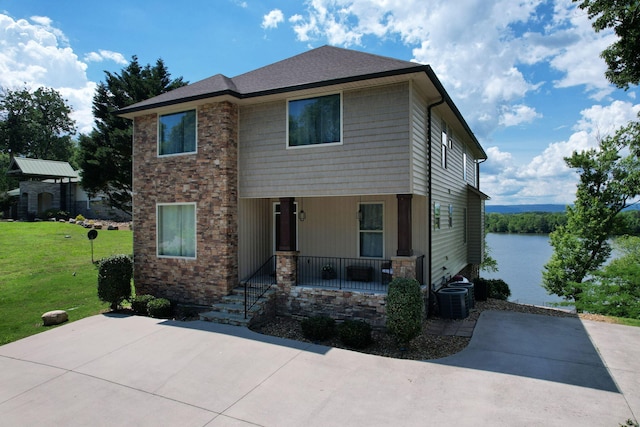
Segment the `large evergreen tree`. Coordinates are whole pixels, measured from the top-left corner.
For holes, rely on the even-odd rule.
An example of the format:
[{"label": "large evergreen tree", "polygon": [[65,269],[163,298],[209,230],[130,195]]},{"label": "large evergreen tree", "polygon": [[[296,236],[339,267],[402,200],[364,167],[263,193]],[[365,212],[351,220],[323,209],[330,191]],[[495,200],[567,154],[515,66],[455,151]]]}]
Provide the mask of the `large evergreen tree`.
[{"label": "large evergreen tree", "polygon": [[11,157],[20,156],[50,160],[70,161],[73,155],[74,145],[70,137],[75,133],[75,121],[70,118],[71,108],[56,90],[49,88],[39,88],[33,91],[26,88],[15,90],[6,90],[0,93],[0,151],[6,153]]},{"label": "large evergreen tree", "polygon": [[131,213],[132,167],[132,122],[117,116],[113,113],[120,109],[188,84],[181,77],[173,80],[163,61],[159,58],[154,66],[148,64],[143,67],[139,64],[137,57],[133,56],[131,62],[118,73],[105,72],[106,80],[98,84],[93,101],[94,128],[90,135],[81,135],[79,139],[80,151],[79,161],[82,172],[82,184],[84,189],[92,194],[102,192],[107,195],[112,206]]}]

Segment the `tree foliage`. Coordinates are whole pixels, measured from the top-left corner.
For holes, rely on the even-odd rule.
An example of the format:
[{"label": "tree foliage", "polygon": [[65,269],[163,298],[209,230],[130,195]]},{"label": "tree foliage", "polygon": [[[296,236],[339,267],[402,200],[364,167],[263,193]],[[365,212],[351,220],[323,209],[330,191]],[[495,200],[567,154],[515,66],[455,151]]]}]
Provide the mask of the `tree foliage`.
[{"label": "tree foliage", "polygon": [[581,297],[576,304],[576,308],[581,311],[613,316],[640,319],[640,237],[630,236],[624,236],[614,240],[614,245],[619,255],[608,264],[600,271],[595,272],[593,276],[580,285],[582,291]]},{"label": "tree foliage", "polygon": [[510,233],[540,233],[547,234],[553,232],[558,226],[566,224],[566,215],[562,212],[527,212],[525,213],[515,213],[511,214],[491,213],[487,214],[485,224],[487,232]]},{"label": "tree foliage", "polygon": [[630,84],[638,85],[640,81],[640,2],[636,0],[572,0],[576,2],[580,1],[579,7],[587,12],[593,27],[596,32],[612,27],[619,40],[606,48],[601,55],[609,67],[605,74],[609,81],[621,88],[628,89]]},{"label": "tree foliage", "polygon": [[172,80],[167,68],[162,60],[158,59],[154,67],[148,64],[144,67],[139,64],[137,57],[133,56],[131,62],[118,73],[105,72],[105,81],[98,84],[93,100],[94,128],[90,135],[81,135],[79,139],[80,151],[80,166],[83,171],[82,178],[83,188],[92,194],[102,192],[107,195],[112,206],[131,213],[132,167],[132,121],[114,115],[117,110],[188,84],[180,77]]},{"label": "tree foliage", "polygon": [[575,153],[570,157],[565,159],[566,163],[580,173],[580,178],[577,188],[575,205],[567,208],[567,224],[560,227],[550,235],[551,244],[554,248],[554,252],[543,273],[543,284],[549,292],[568,299],[579,300],[583,289],[580,285],[585,278],[603,265],[611,253],[609,241],[615,230],[620,227],[620,212],[631,204],[640,193],[640,122],[632,122],[614,135],[601,140],[598,148]]},{"label": "tree foliage", "polygon": [[12,157],[19,156],[51,160],[70,161],[73,155],[74,145],[70,137],[75,134],[75,122],[70,116],[72,109],[56,90],[49,88],[39,88],[33,91],[25,87],[17,90],[4,90],[0,95],[0,151],[7,153]]}]

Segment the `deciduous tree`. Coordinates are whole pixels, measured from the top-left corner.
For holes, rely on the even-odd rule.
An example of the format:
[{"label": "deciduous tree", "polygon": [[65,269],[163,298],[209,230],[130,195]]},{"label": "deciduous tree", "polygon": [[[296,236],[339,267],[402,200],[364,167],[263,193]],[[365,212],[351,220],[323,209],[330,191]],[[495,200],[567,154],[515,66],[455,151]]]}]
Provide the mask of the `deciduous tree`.
[{"label": "deciduous tree", "polygon": [[640,122],[632,122],[614,135],[601,140],[598,148],[575,153],[570,157],[565,159],[567,165],[577,170],[580,175],[574,206],[567,207],[567,224],[558,228],[550,236],[554,252],[543,273],[543,285],[549,292],[568,299],[578,300],[582,291],[581,283],[584,279],[602,266],[611,253],[609,240],[618,226],[619,214],[622,210],[634,203],[634,199],[640,194]]},{"label": "deciduous tree", "polygon": [[33,91],[25,87],[17,90],[6,90],[0,93],[0,150],[12,156],[23,156],[41,159],[67,161],[72,158],[75,145],[71,139],[75,132],[75,122],[70,116],[72,109],[56,90],[49,88],[39,88]]},{"label": "deciduous tree", "polygon": [[618,87],[627,89],[631,84],[638,85],[640,81],[640,2],[636,0],[572,0],[576,2],[580,2],[579,7],[587,11],[589,18],[593,20],[592,25],[596,32],[612,27],[619,39],[606,48],[601,55],[606,62],[608,67],[606,77]]}]

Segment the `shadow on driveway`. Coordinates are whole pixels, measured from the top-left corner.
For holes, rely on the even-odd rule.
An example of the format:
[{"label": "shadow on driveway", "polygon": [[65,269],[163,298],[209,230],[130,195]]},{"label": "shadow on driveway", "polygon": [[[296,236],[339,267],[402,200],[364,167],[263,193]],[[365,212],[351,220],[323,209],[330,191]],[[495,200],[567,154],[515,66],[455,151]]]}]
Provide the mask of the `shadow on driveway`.
[{"label": "shadow on driveway", "polygon": [[620,392],[579,318],[563,318],[539,315],[498,311],[488,311],[482,313],[475,328],[471,342],[466,349],[455,355],[430,362],[443,365],[514,375],[613,392]]}]

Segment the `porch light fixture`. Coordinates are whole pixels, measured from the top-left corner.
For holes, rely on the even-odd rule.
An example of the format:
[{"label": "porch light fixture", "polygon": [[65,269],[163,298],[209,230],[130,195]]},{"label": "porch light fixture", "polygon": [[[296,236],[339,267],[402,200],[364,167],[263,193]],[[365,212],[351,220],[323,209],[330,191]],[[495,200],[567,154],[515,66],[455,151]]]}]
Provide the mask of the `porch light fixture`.
[{"label": "porch light fixture", "polygon": [[299,219],[302,223],[303,220],[304,222],[306,218],[306,214],[304,210],[301,210],[299,213]]}]

